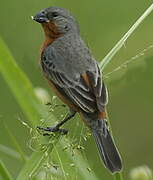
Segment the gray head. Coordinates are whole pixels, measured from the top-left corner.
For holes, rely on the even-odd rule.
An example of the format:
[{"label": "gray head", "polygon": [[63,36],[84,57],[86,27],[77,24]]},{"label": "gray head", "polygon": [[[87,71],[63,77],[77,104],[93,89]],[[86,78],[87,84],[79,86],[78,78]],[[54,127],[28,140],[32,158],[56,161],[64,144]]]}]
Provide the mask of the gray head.
[{"label": "gray head", "polygon": [[[33,17],[33,21],[34,20],[37,22],[42,24],[43,26],[44,24],[47,25],[48,23],[48,28],[52,31],[53,28],[57,28],[56,31],[58,31],[59,34],[64,34],[68,32],[72,32],[79,33],[79,28],[77,23],[75,19],[70,13],[70,12],[65,9],[57,7],[50,7],[42,10]],[[55,29],[53,30],[54,32],[55,30]]]}]

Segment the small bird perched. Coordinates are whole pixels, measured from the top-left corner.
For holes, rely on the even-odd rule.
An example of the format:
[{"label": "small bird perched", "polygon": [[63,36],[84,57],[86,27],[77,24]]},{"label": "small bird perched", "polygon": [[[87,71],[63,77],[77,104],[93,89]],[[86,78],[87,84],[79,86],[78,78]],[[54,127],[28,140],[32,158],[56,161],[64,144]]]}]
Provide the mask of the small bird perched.
[{"label": "small bird perched", "polygon": [[105,167],[109,169],[112,173],[120,171],[122,167],[122,164],[120,156],[109,131],[109,129],[106,118],[106,112],[105,107],[107,103],[108,99],[107,90],[105,85],[102,80],[100,70],[96,61],[92,55],[90,51],[80,36],[79,27],[74,17],[66,10],[62,8],[56,7],[50,7],[40,11],[40,12],[33,17],[33,21],[34,20],[42,25],[45,35],[45,40],[42,47],[41,54],[41,66],[44,74],[56,95],[66,104],[67,104],[71,111],[71,114],[66,118],[55,126],[54,127],[40,128],[46,131],[53,131],[51,132],[60,131],[66,133],[66,130],[60,128],[63,124],[74,116],[78,112],[81,116],[86,125],[90,128],[98,148],[100,156],[104,163]]}]

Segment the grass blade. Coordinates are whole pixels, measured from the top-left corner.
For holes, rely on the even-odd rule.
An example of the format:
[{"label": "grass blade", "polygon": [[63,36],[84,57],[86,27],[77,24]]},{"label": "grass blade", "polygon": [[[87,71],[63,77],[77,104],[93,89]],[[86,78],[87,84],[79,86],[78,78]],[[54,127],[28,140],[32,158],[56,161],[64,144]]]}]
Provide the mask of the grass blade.
[{"label": "grass blade", "polygon": [[13,180],[13,179],[7,169],[2,161],[0,159],[0,176],[5,180]]},{"label": "grass blade", "polygon": [[124,44],[126,41],[132,34],[136,29],[144,20],[153,10],[153,4],[150,5],[150,6],[142,15],[133,25],[129,30],[118,42],[111,50],[104,58],[100,63],[99,65],[101,70],[103,71],[106,66],[112,59],[115,55],[120,49]]},{"label": "grass blade", "polygon": [[[86,179],[91,180],[98,180],[98,179],[94,173],[92,172],[94,171],[90,172],[86,169],[89,167],[89,166],[83,158],[82,156],[78,151],[74,150],[72,151],[75,151],[75,156],[74,158],[71,154],[70,156],[68,151],[66,151],[67,156],[72,160],[70,161],[74,161],[75,165],[78,169],[80,174],[82,177],[82,178],[86,180]],[[61,148],[65,146],[64,141],[61,140]]]},{"label": "grass blade", "polygon": [[21,147],[14,136],[13,135],[5,123],[4,126],[6,130],[7,131],[10,138],[12,142],[18,153],[19,153],[22,160],[22,161],[26,162],[26,158],[25,154],[22,149]]},{"label": "grass blade", "polygon": [[[132,34],[136,29],[144,20],[153,10],[153,4],[150,5],[150,6],[140,17],[133,25],[129,30],[117,43],[111,50],[104,58],[100,63],[99,65],[101,70],[102,72],[106,66],[112,59],[115,55],[120,49],[124,44],[126,41]],[[123,180],[122,173],[117,173],[113,175],[115,180]]]},{"label": "grass blade", "polygon": [[24,72],[23,73],[14,60],[9,50],[1,38],[0,39],[0,72],[2,73],[3,77],[7,83],[13,93],[16,98],[17,101],[23,110],[28,119],[34,127],[35,126],[36,126],[41,116],[44,115],[45,111],[42,112],[41,110],[45,109],[43,108],[45,107],[41,106],[39,102],[34,93],[34,91],[32,85],[26,76]]},{"label": "grass blade", "polygon": [[[3,145],[1,143],[0,146],[0,152],[4,153],[5,154],[18,160],[22,160],[21,155],[17,152],[11,148]],[[27,160],[27,157],[26,158]]]},{"label": "grass blade", "polygon": [[36,152],[32,153],[31,157],[29,159],[20,172],[17,178],[17,180],[27,180],[31,178],[33,177],[31,176],[35,176],[34,175],[41,167],[46,160],[48,155],[52,150],[53,149],[53,145],[50,145],[45,152],[43,151]]},{"label": "grass blade", "polygon": [[[15,97],[20,106],[27,117],[32,126],[35,127],[39,124],[39,120],[43,118],[44,118],[45,120],[48,115],[48,113],[44,106],[42,105],[36,97],[34,93],[34,90],[31,83],[23,71],[19,68],[11,54],[9,50],[1,38],[0,39],[0,71]],[[34,173],[41,167],[46,160],[46,155],[44,154],[49,153],[53,150],[53,146],[51,145],[45,150],[47,151],[33,152],[33,153],[30,158],[25,164],[23,168],[21,170],[19,175],[17,179],[19,180],[20,179],[29,180],[29,174],[30,176]],[[56,121],[56,118],[50,113],[49,115],[53,121]],[[85,178],[85,173],[82,172],[84,171],[79,171],[80,175]],[[84,163],[85,162],[78,159],[77,161],[81,161],[80,163],[77,163],[79,167],[80,164],[84,164]],[[60,141],[59,140],[59,137],[57,137],[56,142]],[[67,155],[69,159],[71,155],[67,154]],[[76,162],[75,161],[74,159],[74,165]]]}]

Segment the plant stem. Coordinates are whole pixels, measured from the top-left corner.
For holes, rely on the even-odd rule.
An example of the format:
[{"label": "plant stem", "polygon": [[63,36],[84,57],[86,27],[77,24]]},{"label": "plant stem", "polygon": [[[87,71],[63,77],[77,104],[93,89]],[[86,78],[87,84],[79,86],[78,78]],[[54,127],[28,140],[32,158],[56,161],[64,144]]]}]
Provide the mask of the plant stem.
[{"label": "plant stem", "polygon": [[111,50],[104,58],[100,63],[100,65],[99,65],[101,70],[104,70],[105,66],[111,61],[114,56],[120,49],[124,44],[126,41],[132,34],[136,29],[143,21],[153,10],[153,2],[149,7],[141,16],[133,25],[129,30],[117,43]]},{"label": "plant stem", "polygon": [[123,180],[123,178],[122,173],[117,173],[115,174],[114,175],[114,179],[117,180]]},{"label": "plant stem", "polygon": [[[103,71],[106,66],[112,59],[115,55],[120,49],[124,44],[126,41],[136,29],[143,21],[153,10],[153,2],[149,7],[142,15],[133,25],[129,30],[117,43],[111,50],[104,58],[100,63],[99,65],[101,70]],[[115,180],[123,180],[122,172],[118,173],[117,173],[113,175]],[[110,123],[108,120],[109,124],[109,125],[111,129]],[[108,115],[107,116],[108,118]]]}]

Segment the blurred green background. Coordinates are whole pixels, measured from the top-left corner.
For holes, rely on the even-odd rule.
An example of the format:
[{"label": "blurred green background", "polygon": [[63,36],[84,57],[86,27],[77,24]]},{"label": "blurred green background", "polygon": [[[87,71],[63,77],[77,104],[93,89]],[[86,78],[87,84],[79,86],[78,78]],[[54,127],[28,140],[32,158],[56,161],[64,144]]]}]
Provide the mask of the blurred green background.
[{"label": "blurred green background", "polygon": [[[31,0],[21,1],[17,0],[11,1],[6,0],[1,2],[0,11],[0,34],[7,44],[20,67],[21,67],[33,83],[35,87],[42,87],[48,90],[51,95],[53,95],[42,75],[39,65],[39,51],[43,38],[42,28],[36,23],[31,20],[31,16],[40,10],[49,6],[59,6],[69,9],[76,17],[80,25],[81,33],[83,38],[91,49],[96,59],[101,61],[102,59],[131,26],[136,20],[149,6],[153,2],[150,0],[130,0],[126,1],[120,0],[115,1],[105,0],[84,1],[80,0],[74,1],[67,0],[59,1],[53,1],[49,0],[41,1]],[[149,48],[145,53],[138,57],[125,67],[118,71],[113,73],[107,77],[105,75],[105,81],[109,90],[109,97],[108,112],[116,142],[124,161],[124,173],[125,179],[129,180],[129,172],[133,167],[146,164],[153,169],[153,90],[153,48]],[[14,148],[12,143],[4,126],[4,122],[20,144],[24,151],[28,154],[32,153],[27,144],[30,137],[28,129],[23,126],[19,120],[26,121],[26,119],[7,85],[0,75],[0,143],[10,147]],[[128,40],[125,45],[117,54],[105,70],[104,75],[116,68],[122,63],[138,54],[152,45],[153,45],[153,12],[134,33]],[[101,179],[108,180],[112,179],[108,172],[104,169],[98,157],[94,142],[91,137],[88,141],[83,143],[85,150],[85,156],[89,163],[92,171],[95,171],[96,175]],[[13,176],[16,177],[22,164],[14,159],[0,152],[0,157],[4,162]],[[70,132],[74,130],[76,122],[81,120],[77,116],[71,124],[72,129]]]}]

